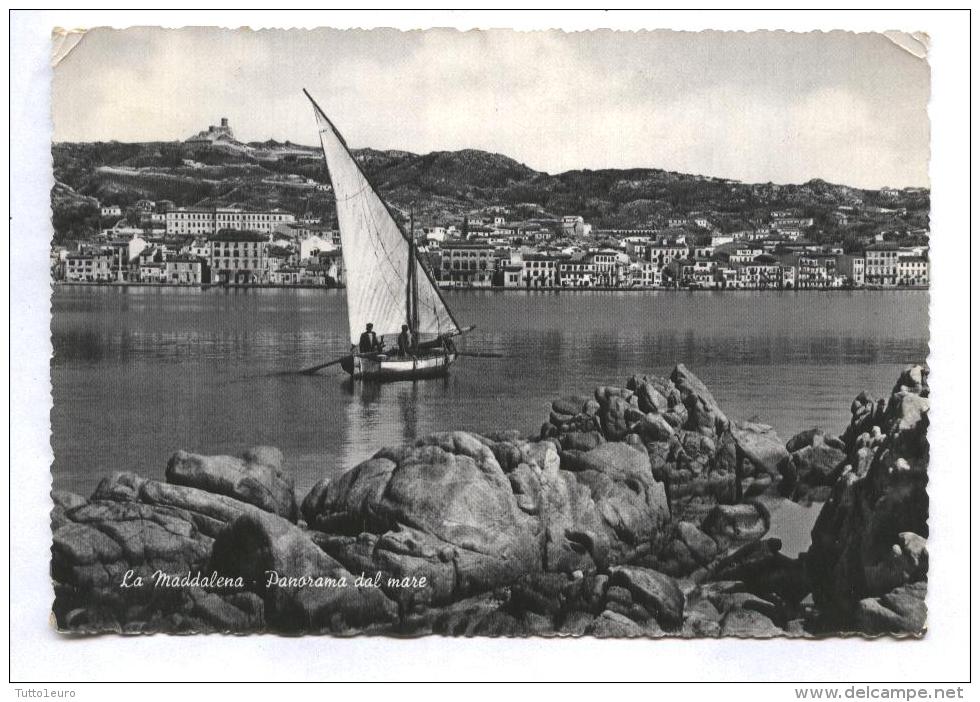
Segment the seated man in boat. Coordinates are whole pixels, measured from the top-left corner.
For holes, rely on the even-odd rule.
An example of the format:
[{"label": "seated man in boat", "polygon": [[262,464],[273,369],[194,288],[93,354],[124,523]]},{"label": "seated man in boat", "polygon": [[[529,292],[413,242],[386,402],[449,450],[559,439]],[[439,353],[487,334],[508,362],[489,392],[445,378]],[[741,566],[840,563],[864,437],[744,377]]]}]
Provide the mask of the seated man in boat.
[{"label": "seated man in boat", "polygon": [[416,348],[415,340],[408,326],[404,324],[402,326],[401,332],[398,337],[398,349],[399,355],[404,356],[414,355]]},{"label": "seated man in boat", "polygon": [[367,323],[365,331],[361,334],[358,347],[360,353],[373,353],[380,350],[380,346],[378,340],[377,335],[373,330],[373,323]]}]

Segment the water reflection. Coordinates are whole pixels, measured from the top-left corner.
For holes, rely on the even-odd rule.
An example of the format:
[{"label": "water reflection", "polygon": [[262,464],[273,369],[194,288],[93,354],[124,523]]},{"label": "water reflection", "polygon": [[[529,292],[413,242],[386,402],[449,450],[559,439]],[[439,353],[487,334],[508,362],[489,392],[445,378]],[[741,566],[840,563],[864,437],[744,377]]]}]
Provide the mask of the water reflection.
[{"label": "water reflection", "polygon": [[459,429],[482,431],[511,428],[532,434],[547,415],[547,402],[557,394],[589,392],[594,385],[622,381],[634,372],[666,373],[679,361],[695,370],[733,418],[761,417],[785,436],[807,426],[843,427],[851,399],[861,388],[879,393],[891,387],[900,365],[927,356],[927,292],[752,294],[504,292],[448,293],[449,302],[461,320],[478,328],[464,340],[463,349],[502,354],[503,358],[461,358],[446,379],[378,385],[351,381],[336,367],[310,377],[291,372],[343,354],[349,347],[342,291],[57,288],[53,296],[52,357],[54,470],[58,484],[88,494],[104,472],[129,468],[160,476],[169,454],[179,448],[205,452],[236,452],[260,442],[281,447],[302,491],[320,477],[354,466],[385,444],[400,443],[436,430]]}]

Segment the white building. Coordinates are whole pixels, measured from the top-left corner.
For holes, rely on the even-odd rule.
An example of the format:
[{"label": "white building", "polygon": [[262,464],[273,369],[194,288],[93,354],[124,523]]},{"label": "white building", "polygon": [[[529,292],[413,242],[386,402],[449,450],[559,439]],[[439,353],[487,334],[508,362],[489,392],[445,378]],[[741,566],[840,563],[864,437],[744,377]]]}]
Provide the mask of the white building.
[{"label": "white building", "polygon": [[662,283],[662,268],[653,262],[647,261],[641,261],[630,264],[630,268],[629,273],[631,285],[641,287],[661,287]]},{"label": "white building", "polygon": [[281,230],[295,222],[295,216],[280,209],[265,211],[248,211],[238,208],[180,208],[166,213],[165,218],[167,235],[179,234],[190,235],[210,235],[225,229],[270,233]]},{"label": "white building", "polygon": [[446,241],[447,235],[447,230],[443,227],[425,227],[423,231],[427,240],[431,242],[434,241],[442,243]]},{"label": "white building", "polygon": [[313,235],[299,241],[299,257],[300,261],[305,261],[314,256],[322,252],[324,253],[337,250],[337,247],[331,239],[322,238],[319,236]]}]

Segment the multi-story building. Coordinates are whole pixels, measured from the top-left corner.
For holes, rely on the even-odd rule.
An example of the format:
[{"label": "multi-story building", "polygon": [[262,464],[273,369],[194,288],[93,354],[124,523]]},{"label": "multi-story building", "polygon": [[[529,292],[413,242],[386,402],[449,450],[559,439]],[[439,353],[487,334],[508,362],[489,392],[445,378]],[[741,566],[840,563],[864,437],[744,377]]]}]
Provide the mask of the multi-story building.
[{"label": "multi-story building", "polygon": [[741,284],[739,279],[740,265],[738,264],[716,263],[714,273],[716,287],[723,289],[739,288]]},{"label": "multi-story building", "polygon": [[896,273],[897,279],[896,284],[903,286],[924,286],[929,284],[929,262],[927,258],[918,256],[903,256],[898,259],[897,264]]},{"label": "multi-story building", "polygon": [[691,256],[696,260],[706,260],[712,257],[715,251],[715,247],[711,245],[704,245],[700,246],[693,246],[691,249]]},{"label": "multi-story building", "polygon": [[865,283],[865,259],[864,255],[858,254],[844,254],[838,257],[839,270],[854,286],[863,286]]},{"label": "multi-story building", "polygon": [[122,210],[120,206],[116,205],[112,205],[110,206],[102,206],[100,209],[100,217],[122,217]]},{"label": "multi-story building", "polygon": [[604,249],[588,254],[595,268],[595,280],[597,285],[605,287],[620,287],[627,282],[630,259],[627,254],[610,249]]},{"label": "multi-story building", "polygon": [[196,209],[179,208],[165,214],[165,228],[168,235],[178,234],[195,235],[209,235],[215,233],[215,211],[211,209]]},{"label": "multi-story building", "polygon": [[728,260],[733,263],[752,263],[756,258],[764,253],[764,248],[757,246],[748,247],[744,246],[734,246],[728,253]]},{"label": "multi-story building", "polygon": [[899,246],[891,243],[883,242],[868,247],[865,252],[865,280],[868,285],[893,286],[897,284],[898,274]]},{"label": "multi-story building", "polygon": [[269,268],[268,255],[269,239],[268,235],[252,231],[230,230],[221,231],[210,237],[211,249],[209,263],[213,283],[223,283],[240,284],[269,282]]},{"label": "multi-story building", "polygon": [[557,282],[557,270],[558,260],[546,254],[526,254],[521,257],[522,270],[521,275],[521,283],[526,287],[554,287]]},{"label": "multi-story building", "polygon": [[802,230],[807,228],[813,226],[814,222],[813,218],[784,216],[774,217],[772,223],[772,228],[778,230],[790,229],[795,230]]},{"label": "multi-story building", "polygon": [[738,278],[743,288],[762,289],[777,289],[783,287],[783,267],[777,263],[774,258],[767,256],[760,256],[755,260],[738,266]]},{"label": "multi-story building", "polygon": [[296,220],[293,214],[277,209],[266,211],[248,211],[238,208],[180,208],[165,213],[165,228],[168,235],[180,234],[185,235],[210,235],[226,229],[272,233],[286,228]]},{"label": "multi-story building", "polygon": [[845,280],[845,276],[838,273],[837,268],[837,257],[818,253],[804,252],[792,255],[796,257],[796,287],[802,289],[843,287]]},{"label": "multi-story building", "polygon": [[181,250],[182,253],[201,258],[205,260],[210,260],[211,243],[205,238],[195,238],[186,243]]},{"label": "multi-story building", "polygon": [[678,279],[681,286],[702,289],[710,289],[716,287],[715,274],[714,275],[715,264],[710,261],[690,261],[688,262],[678,262],[677,266],[679,273]]},{"label": "multi-story building", "polygon": [[195,256],[183,254],[166,258],[164,262],[163,282],[174,284],[199,284],[204,282],[204,265],[202,260]]},{"label": "multi-story building", "polygon": [[663,241],[647,245],[644,259],[655,263],[662,267],[674,260],[681,260],[687,258],[689,249],[686,243]]},{"label": "multi-story building", "polygon": [[75,282],[110,282],[116,280],[115,261],[115,253],[107,252],[98,252],[96,253],[79,253],[66,255],[65,266],[65,280]]},{"label": "multi-story building", "polygon": [[163,262],[150,261],[143,263],[139,263],[138,268],[138,277],[140,282],[149,283],[158,283],[169,282],[166,278],[166,264]]},{"label": "multi-story building", "polygon": [[558,282],[561,287],[591,287],[595,285],[596,277],[596,267],[592,259],[586,255],[578,255],[566,260],[560,261],[558,265]]},{"label": "multi-story building", "polygon": [[441,248],[441,264],[439,274],[440,283],[446,287],[491,287],[496,264],[495,248],[486,244],[473,242],[453,242],[444,244]]},{"label": "multi-story building", "polygon": [[662,284],[662,268],[650,261],[638,261],[630,264],[629,269],[630,285],[637,287],[660,287]]}]

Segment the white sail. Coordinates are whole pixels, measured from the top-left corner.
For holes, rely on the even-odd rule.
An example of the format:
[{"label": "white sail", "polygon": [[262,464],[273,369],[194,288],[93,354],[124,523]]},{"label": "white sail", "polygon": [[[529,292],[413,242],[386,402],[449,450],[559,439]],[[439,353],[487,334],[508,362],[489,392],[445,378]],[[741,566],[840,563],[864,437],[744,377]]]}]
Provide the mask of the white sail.
[{"label": "white sail", "polygon": [[428,272],[412,254],[409,241],[359,167],[336,128],[314,102],[321,142],[335,198],[346,273],[347,301],[351,342],[356,344],[367,323],[372,323],[377,335],[399,334],[402,325],[408,323],[407,312],[409,257],[413,257],[418,291],[418,333],[424,336],[459,333],[459,329]]}]

